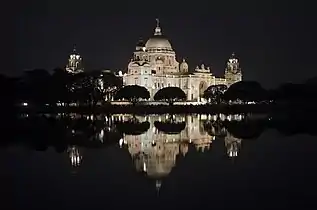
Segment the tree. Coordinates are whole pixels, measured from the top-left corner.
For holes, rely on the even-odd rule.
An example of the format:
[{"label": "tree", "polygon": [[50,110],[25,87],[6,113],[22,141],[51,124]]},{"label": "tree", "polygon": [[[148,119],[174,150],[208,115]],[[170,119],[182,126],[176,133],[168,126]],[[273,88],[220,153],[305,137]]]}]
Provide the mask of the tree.
[{"label": "tree", "polygon": [[267,91],[264,89],[262,87],[258,82],[252,81],[241,81],[231,85],[228,89],[224,94],[224,99],[228,101],[230,100],[234,101],[235,100],[240,100],[244,102],[253,101],[254,101],[258,102],[266,99],[267,97]]},{"label": "tree", "polygon": [[148,99],[150,98],[150,94],[148,90],[144,87],[136,85],[127,85],[129,86],[125,86],[118,91],[115,96],[115,100],[125,99],[129,100],[134,106],[140,99]]},{"label": "tree", "polygon": [[73,87],[74,79],[75,79],[73,75],[60,68],[57,68],[53,70],[53,72],[51,80],[51,88],[53,92],[51,96],[55,104],[58,102],[62,102],[66,104],[68,104],[74,100],[74,94]]},{"label": "tree", "polygon": [[[111,99],[114,95],[118,89],[119,89],[123,86],[123,82],[121,78],[118,77],[112,73],[108,72],[102,72],[101,77],[101,83],[98,84],[100,84],[99,89],[101,92],[104,100],[111,100]],[[102,83],[102,88],[101,86]]]},{"label": "tree", "polygon": [[113,74],[114,73],[103,72],[97,70],[97,71],[86,72],[77,75],[82,75],[81,79],[78,80],[80,81],[79,88],[79,95],[83,100],[83,101],[88,103],[93,106],[94,106],[99,102],[103,102],[107,99],[108,100],[110,100],[116,91],[121,87],[122,87],[122,80]]},{"label": "tree", "polygon": [[1,75],[0,76],[0,94],[2,98],[2,102],[0,104],[0,111],[5,111],[3,112],[8,113],[9,109],[11,109],[16,101],[16,79],[5,77],[7,76]]},{"label": "tree", "polygon": [[36,70],[27,71],[25,72],[19,85],[19,90],[22,97],[21,99],[23,99],[31,102],[35,105],[37,105],[41,106],[47,103],[51,103],[51,94],[52,90],[51,83],[51,76],[46,70],[42,69],[34,69]]},{"label": "tree", "polygon": [[175,101],[186,100],[186,95],[184,92],[184,91],[177,87],[165,87],[167,88],[160,89],[154,96],[154,100],[163,100],[167,101],[172,106]]},{"label": "tree", "polygon": [[226,90],[228,89],[226,85],[210,85],[204,92],[203,97],[208,100],[208,99],[212,102],[210,103],[214,103],[218,104],[222,102],[223,96]]}]

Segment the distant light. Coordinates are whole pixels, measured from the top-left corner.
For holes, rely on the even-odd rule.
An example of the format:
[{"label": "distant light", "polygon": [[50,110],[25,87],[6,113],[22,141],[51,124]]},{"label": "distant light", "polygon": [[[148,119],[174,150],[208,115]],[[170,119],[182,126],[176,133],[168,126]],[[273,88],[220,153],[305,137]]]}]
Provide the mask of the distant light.
[{"label": "distant light", "polygon": [[28,106],[28,103],[27,102],[23,102],[22,105],[23,106]]},{"label": "distant light", "polygon": [[121,138],[119,141],[119,144],[120,148],[121,148],[124,142],[125,141]]}]

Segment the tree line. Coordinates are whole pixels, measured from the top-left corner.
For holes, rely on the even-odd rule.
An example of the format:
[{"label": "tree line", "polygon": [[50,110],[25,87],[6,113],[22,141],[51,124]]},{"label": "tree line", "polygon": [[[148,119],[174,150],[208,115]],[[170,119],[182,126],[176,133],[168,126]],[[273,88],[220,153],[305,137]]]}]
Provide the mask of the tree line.
[{"label": "tree line", "polygon": [[[1,104],[1,108],[9,108],[13,105],[24,103],[34,107],[49,106],[53,107],[59,105],[68,106],[75,104],[82,106],[87,106],[92,108],[98,105],[102,105],[109,104],[111,100],[125,100],[134,105],[150,98],[150,92],[144,87],[136,85],[123,86],[123,80],[110,72],[98,71],[92,71],[75,74],[71,74],[62,69],[57,68],[51,73],[42,69],[37,69],[25,72],[21,77],[11,78],[0,75],[0,82],[3,100]],[[235,83],[228,88],[226,85],[212,85],[206,89],[201,97],[206,99],[208,104],[226,104],[237,103],[241,104],[252,103],[284,103],[293,104],[314,102],[317,96],[317,79],[313,78],[301,84],[285,83],[275,89],[268,90],[263,88],[257,81],[243,81]],[[185,101],[187,97],[184,91],[177,87],[166,87],[159,90],[154,96],[154,100],[167,102],[170,106],[179,101]]]}]

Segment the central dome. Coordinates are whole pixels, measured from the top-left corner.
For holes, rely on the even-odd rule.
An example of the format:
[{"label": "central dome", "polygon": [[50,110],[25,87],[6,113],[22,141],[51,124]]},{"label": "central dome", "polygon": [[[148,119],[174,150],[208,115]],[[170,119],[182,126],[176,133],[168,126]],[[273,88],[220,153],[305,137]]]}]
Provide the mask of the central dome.
[{"label": "central dome", "polygon": [[154,48],[170,49],[171,51],[172,47],[170,43],[167,39],[162,36],[155,36],[151,38],[147,41],[145,46],[147,49]]},{"label": "central dome", "polygon": [[148,49],[165,49],[172,50],[172,47],[170,43],[166,37],[162,35],[161,28],[160,29],[158,18],[157,21],[157,27],[156,25],[154,36],[152,37],[146,42],[145,47]]}]

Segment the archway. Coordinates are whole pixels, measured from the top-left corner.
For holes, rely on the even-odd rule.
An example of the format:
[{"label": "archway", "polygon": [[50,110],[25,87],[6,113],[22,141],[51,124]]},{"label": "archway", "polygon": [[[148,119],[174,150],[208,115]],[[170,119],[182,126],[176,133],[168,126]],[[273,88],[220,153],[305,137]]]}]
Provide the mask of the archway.
[{"label": "archway", "polygon": [[199,92],[198,101],[200,102],[203,96],[204,92],[208,87],[208,86],[206,81],[201,81],[199,84]]}]

